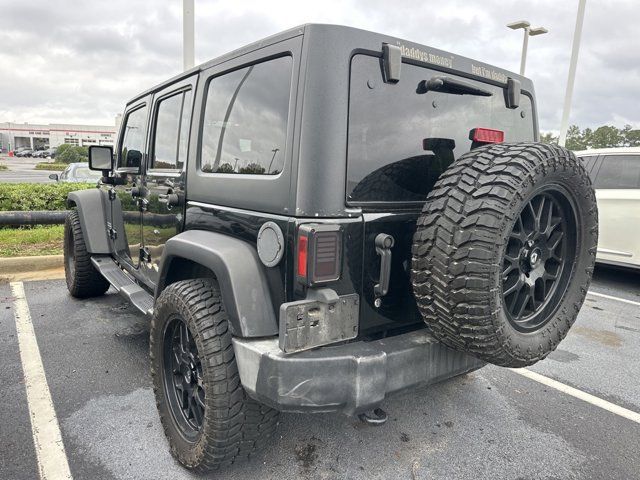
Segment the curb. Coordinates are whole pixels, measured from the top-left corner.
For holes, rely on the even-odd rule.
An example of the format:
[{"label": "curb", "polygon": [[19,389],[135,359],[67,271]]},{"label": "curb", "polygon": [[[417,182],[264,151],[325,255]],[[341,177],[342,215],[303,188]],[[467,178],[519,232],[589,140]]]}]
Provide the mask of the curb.
[{"label": "curb", "polygon": [[45,255],[43,256],[11,257],[12,258],[0,258],[0,276],[13,275],[21,273],[34,273],[41,270],[46,270],[57,269],[64,266],[63,255]]}]

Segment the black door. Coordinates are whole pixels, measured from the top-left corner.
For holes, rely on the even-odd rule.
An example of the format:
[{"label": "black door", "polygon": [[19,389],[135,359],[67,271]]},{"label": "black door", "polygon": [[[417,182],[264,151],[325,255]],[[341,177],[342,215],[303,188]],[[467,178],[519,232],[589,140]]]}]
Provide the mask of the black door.
[{"label": "black door", "polygon": [[124,180],[123,184],[113,187],[110,192],[111,206],[111,216],[109,228],[109,236],[114,244],[117,258],[125,268],[135,269],[139,266],[140,251],[142,238],[141,231],[141,208],[140,200],[142,181],[142,170],[147,149],[147,128],[150,97],[146,97],[127,106],[123,118],[116,150],[116,175]]},{"label": "black door", "polygon": [[150,125],[150,148],[144,176],[144,188],[141,200],[142,218],[142,243],[140,273],[148,285],[154,286],[157,282],[159,264],[166,241],[181,230],[185,205],[185,171],[189,147],[189,138],[193,104],[193,91],[198,76],[193,76],[154,94],[153,106]]}]

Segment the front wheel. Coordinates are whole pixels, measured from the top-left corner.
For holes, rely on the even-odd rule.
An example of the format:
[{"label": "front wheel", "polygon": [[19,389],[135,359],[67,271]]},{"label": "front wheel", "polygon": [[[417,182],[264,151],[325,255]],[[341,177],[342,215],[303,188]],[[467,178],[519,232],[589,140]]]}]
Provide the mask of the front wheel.
[{"label": "front wheel", "polygon": [[71,295],[77,298],[84,298],[102,295],[109,289],[110,284],[93,265],[91,261],[91,254],[87,251],[81,224],[77,210],[72,210],[65,219],[63,248],[64,258],[65,277],[68,289]]},{"label": "front wheel", "polygon": [[150,340],[151,371],[160,418],[174,457],[187,468],[202,472],[213,470],[233,464],[237,459],[248,457],[267,443],[276,427],[278,412],[249,398],[241,385],[226,315],[216,281],[209,279],[196,279],[173,283],[163,291],[157,300],[151,325]]}]

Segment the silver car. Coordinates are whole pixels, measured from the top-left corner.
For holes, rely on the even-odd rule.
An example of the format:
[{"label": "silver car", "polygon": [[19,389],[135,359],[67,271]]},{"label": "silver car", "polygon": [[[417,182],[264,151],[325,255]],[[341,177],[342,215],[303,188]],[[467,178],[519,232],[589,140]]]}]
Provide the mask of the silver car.
[{"label": "silver car", "polygon": [[71,163],[64,169],[60,175],[54,173],[49,175],[49,179],[61,182],[92,183],[97,183],[101,178],[101,173],[89,169],[88,163],[82,162],[78,162],[76,163]]}]

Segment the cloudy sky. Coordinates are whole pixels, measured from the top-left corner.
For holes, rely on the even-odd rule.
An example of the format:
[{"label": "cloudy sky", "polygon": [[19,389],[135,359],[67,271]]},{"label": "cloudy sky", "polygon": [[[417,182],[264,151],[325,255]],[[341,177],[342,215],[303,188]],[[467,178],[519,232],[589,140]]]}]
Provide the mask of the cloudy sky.
[{"label": "cloudy sky", "polygon": [[[181,51],[182,0],[110,0],[106,1],[40,0],[0,0],[0,121],[111,124],[130,96],[180,72],[182,64]],[[296,25],[311,22],[342,24],[385,33],[473,58],[514,71],[519,69],[522,34],[505,28],[506,23],[522,19],[547,27],[551,33],[530,39],[527,72],[536,85],[541,130],[557,131],[559,127],[578,0],[511,1],[507,0],[326,0],[228,1],[196,0],[196,62],[200,63],[242,45]],[[596,127],[604,124],[640,126],[640,47],[638,32],[640,13],[637,0],[588,0],[571,117],[570,121],[583,127]]]}]

